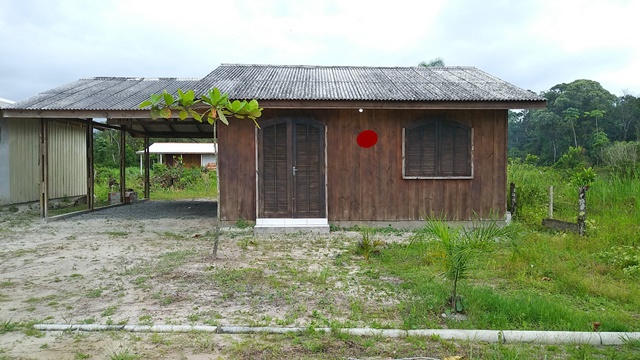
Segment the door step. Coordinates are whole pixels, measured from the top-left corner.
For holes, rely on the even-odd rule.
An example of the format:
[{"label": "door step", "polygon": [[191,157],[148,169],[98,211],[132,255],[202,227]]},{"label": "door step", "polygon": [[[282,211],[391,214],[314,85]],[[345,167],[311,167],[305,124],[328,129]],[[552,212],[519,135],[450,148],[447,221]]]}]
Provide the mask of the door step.
[{"label": "door step", "polygon": [[328,234],[330,230],[327,218],[297,218],[293,219],[289,218],[267,218],[265,219],[257,219],[254,229],[254,234],[285,233],[307,232],[312,233]]}]

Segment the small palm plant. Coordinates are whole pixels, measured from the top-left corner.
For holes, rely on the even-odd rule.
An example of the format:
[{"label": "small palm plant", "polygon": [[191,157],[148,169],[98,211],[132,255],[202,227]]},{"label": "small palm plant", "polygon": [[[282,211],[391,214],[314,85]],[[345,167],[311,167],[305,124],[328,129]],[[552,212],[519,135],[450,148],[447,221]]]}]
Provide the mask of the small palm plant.
[{"label": "small palm plant", "polygon": [[377,239],[372,239],[372,229],[367,227],[363,227],[360,231],[362,238],[358,242],[356,250],[357,253],[362,255],[368,261],[372,254],[378,254],[383,246],[385,245],[384,241]]},{"label": "small palm plant", "polygon": [[452,288],[448,303],[454,312],[460,312],[464,310],[461,298],[458,294],[458,281],[465,279],[472,268],[474,260],[481,254],[487,254],[493,251],[497,242],[507,239],[510,245],[514,244],[519,232],[512,226],[499,227],[495,222],[478,222],[469,227],[453,227],[442,220],[434,219],[429,219],[419,234],[426,239],[433,239],[437,240],[438,251],[441,255],[444,269],[443,276],[452,282]]}]

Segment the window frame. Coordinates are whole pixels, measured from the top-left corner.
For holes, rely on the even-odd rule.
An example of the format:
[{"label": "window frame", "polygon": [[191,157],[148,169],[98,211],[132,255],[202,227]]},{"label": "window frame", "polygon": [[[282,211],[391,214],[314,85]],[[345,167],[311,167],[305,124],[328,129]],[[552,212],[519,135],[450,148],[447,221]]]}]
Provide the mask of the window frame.
[{"label": "window frame", "polygon": [[[473,127],[459,121],[437,118],[431,119],[421,120],[411,124],[402,128],[402,178],[410,180],[413,179],[474,179],[474,129]],[[456,176],[428,175],[406,175],[407,157],[406,155],[407,147],[406,141],[407,137],[406,133],[407,129],[411,129],[418,128],[433,122],[437,123],[437,127],[441,126],[440,124],[446,123],[465,128],[469,130],[469,159],[470,175]],[[436,152],[440,153],[440,142],[438,141],[436,148]],[[436,158],[436,163],[440,164],[441,158]]]}]

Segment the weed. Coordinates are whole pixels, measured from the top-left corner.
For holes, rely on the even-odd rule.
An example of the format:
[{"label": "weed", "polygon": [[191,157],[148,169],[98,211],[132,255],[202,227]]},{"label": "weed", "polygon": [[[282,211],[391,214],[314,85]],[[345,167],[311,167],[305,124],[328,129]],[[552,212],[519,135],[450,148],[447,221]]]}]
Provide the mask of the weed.
[{"label": "weed", "polygon": [[104,233],[108,235],[111,237],[124,237],[129,235],[129,232],[123,231],[108,231]]},{"label": "weed", "polygon": [[18,323],[13,322],[10,320],[1,320],[0,323],[0,335],[9,332],[15,331],[18,329],[19,325]]},{"label": "weed", "polygon": [[139,359],[139,357],[133,353],[131,351],[129,348],[118,348],[120,349],[114,351],[110,354],[109,355],[109,359],[112,360],[135,360]]},{"label": "weed", "polygon": [[166,231],[159,234],[163,237],[168,239],[181,240],[186,239],[186,236],[172,232]]},{"label": "weed", "polygon": [[238,240],[238,245],[242,250],[246,250],[250,247],[248,246],[254,246],[258,244],[252,236],[248,236]]},{"label": "weed", "polygon": [[153,325],[152,316],[147,314],[142,316],[139,319],[139,324],[142,325],[149,325],[149,326]]},{"label": "weed", "polygon": [[74,359],[78,360],[87,359],[91,358],[91,355],[85,353],[79,352],[75,352],[74,355]]},{"label": "weed", "polygon": [[242,229],[246,229],[252,227],[252,224],[248,221],[242,218],[240,218],[236,221],[235,225],[237,228]]},{"label": "weed", "polygon": [[4,281],[0,282],[0,288],[6,288],[13,287],[17,284],[14,282],[10,281],[6,280],[8,281]]},{"label": "weed", "polygon": [[115,314],[116,311],[118,307],[116,306],[109,306],[101,313],[101,317],[109,317]]},{"label": "weed", "polygon": [[356,253],[361,255],[366,259],[364,260],[369,260],[370,256],[374,254],[379,254],[381,249],[385,244],[383,240],[377,239],[371,239],[372,232],[370,228],[364,226],[360,231],[362,238],[358,242],[356,249]]},{"label": "weed", "polygon": [[161,345],[170,345],[171,342],[163,335],[158,333],[153,333],[150,337],[150,341],[152,344]]},{"label": "weed", "polygon": [[102,296],[103,289],[97,288],[99,289],[95,289],[87,291],[86,296],[86,297],[91,298],[97,298],[101,296]]},{"label": "weed", "polygon": [[95,318],[93,317],[89,318],[88,318],[81,320],[82,325],[83,324],[95,324],[97,322]]}]

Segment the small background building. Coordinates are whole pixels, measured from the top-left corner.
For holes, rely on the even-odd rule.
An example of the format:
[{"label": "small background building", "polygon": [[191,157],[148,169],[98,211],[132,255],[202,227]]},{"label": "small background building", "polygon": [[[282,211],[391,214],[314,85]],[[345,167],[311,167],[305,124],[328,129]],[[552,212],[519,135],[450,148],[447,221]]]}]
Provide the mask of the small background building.
[{"label": "small background building", "polygon": [[[177,164],[177,158],[182,158],[182,162],[185,167],[206,167],[211,170],[215,170],[217,161],[217,144],[209,143],[169,143],[160,142],[149,145],[149,154],[157,154],[159,163],[173,166]],[[144,151],[139,151],[135,153],[140,155],[141,171],[142,171]]]}]

